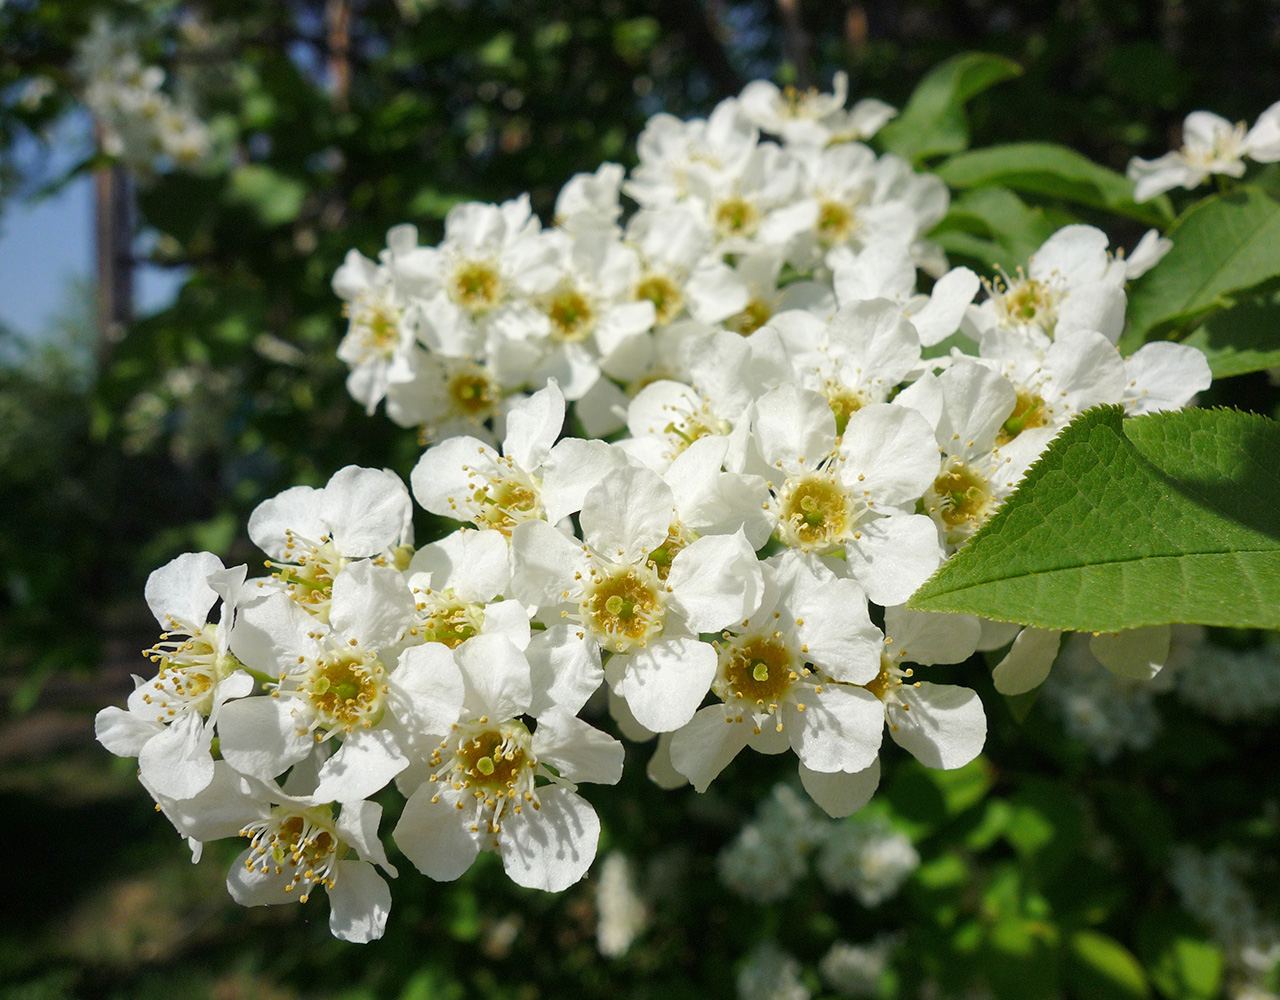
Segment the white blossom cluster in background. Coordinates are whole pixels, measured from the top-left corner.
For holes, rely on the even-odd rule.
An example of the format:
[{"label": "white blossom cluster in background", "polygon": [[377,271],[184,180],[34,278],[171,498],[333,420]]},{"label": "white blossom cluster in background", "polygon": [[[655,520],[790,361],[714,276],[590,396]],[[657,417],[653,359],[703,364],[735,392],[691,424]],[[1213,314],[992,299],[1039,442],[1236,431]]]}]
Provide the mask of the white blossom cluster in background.
[{"label": "white blossom cluster in background", "polygon": [[211,154],[213,143],[209,127],[195,112],[188,94],[181,93],[175,98],[163,89],[167,74],[160,66],[145,64],[138,51],[138,32],[99,16],[81,43],[76,60],[76,71],[82,82],[84,100],[99,128],[98,138],[103,151],[145,175],[155,170],[159,162],[187,170],[197,166]]},{"label": "white blossom cluster in background", "polygon": [[[335,935],[362,942],[382,934],[391,900],[377,793],[393,784],[408,801],[390,837],[408,860],[433,879],[457,879],[481,851],[495,851],[513,882],[555,892],[581,879],[595,858],[600,822],[579,786],[620,780],[623,744],[578,716],[597,690],[628,739],[659,737],[648,771],[660,784],[705,790],[740,752],[793,753],[803,789],[832,818],[853,814],[876,790],[885,735],[930,768],[959,768],[982,752],[987,718],[973,690],[932,680],[929,668],[1013,643],[994,676],[1001,692],[1029,691],[1046,677],[1061,634],[905,610],[906,599],[997,510],[1053,436],[1085,407],[1113,402],[1136,414],[1182,406],[1210,383],[1205,356],[1184,345],[1154,342],[1127,359],[1115,347],[1125,320],[1125,284],[1164,252],[1153,232],[1127,260],[1098,229],[1076,225],[1057,232],[1016,275],[990,280],[948,264],[924,236],[948,209],[944,184],[860,143],[891,113],[875,103],[845,112],[842,80],[833,95],[783,93],[762,82],[695,122],[655,115],[639,139],[639,165],[629,179],[616,164],[572,179],[558,197],[556,225],[544,228],[525,199],[453,208],[439,246],[420,246],[413,226],[395,227],[377,263],[352,251],[333,279],[351,322],[340,347],[354,397],[432,439],[406,485],[390,471],[344,467],[323,488],[293,487],[256,508],[247,532],[269,561],[260,579],[204,553],[185,554],[151,575],[146,596],[163,633],[127,707],[100,712],[97,736],[113,753],[138,758],[141,780],[197,854],[203,841],[241,835],[248,844],[227,885],[244,905],[286,902],[325,888]],[[829,832],[822,847],[869,906],[918,862],[909,843],[885,850]],[[1092,637],[1090,651],[1110,670],[1148,680],[1169,653],[1168,628]],[[444,538],[414,547],[413,504],[462,526]],[[861,875],[848,875],[851,856],[872,858]],[[624,222],[621,194],[640,206]]]},{"label": "white blossom cluster in background", "polygon": [[811,805],[788,785],[778,784],[760,806],[754,820],[746,824],[717,857],[721,880],[738,894],[753,901],[767,903],[787,898],[808,872],[810,856],[815,858],[814,868],[828,891],[852,894],[864,907],[873,908],[896,894],[907,877],[918,867],[921,859],[909,839],[881,817],[834,820],[817,814]]},{"label": "white blossom cluster in background", "polygon": [[1228,846],[1206,851],[1187,845],[1174,848],[1169,875],[1183,907],[1203,924],[1227,955],[1228,971],[1225,995],[1232,1000],[1274,1000],[1276,976],[1280,973],[1280,928],[1273,915],[1262,911],[1249,888],[1250,881],[1261,876],[1274,878],[1274,867],[1267,873],[1260,871],[1259,859],[1241,849]]},{"label": "white blossom cluster in background", "polygon": [[1143,202],[1178,187],[1195,189],[1213,175],[1241,178],[1247,170],[1246,158],[1258,163],[1280,162],[1280,101],[1266,109],[1250,129],[1243,122],[1233,123],[1212,112],[1200,110],[1191,112],[1183,122],[1183,146],[1152,160],[1134,157],[1128,164],[1127,175],[1135,184],[1135,201]]}]

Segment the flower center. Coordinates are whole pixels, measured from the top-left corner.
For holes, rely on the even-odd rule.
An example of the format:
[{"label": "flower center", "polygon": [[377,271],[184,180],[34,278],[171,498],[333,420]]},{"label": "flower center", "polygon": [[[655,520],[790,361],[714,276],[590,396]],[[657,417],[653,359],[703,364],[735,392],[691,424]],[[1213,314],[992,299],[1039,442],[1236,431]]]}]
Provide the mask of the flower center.
[{"label": "flower center", "polygon": [[596,319],[595,312],[590,302],[580,291],[571,287],[564,287],[554,293],[544,305],[544,309],[551,322],[551,334],[554,339],[564,342],[579,342],[585,340],[592,332]]},{"label": "flower center", "polygon": [[1014,410],[1002,426],[996,440],[997,446],[1002,446],[1015,438],[1025,429],[1045,426],[1049,423],[1046,411],[1046,404],[1042,397],[1035,393],[1022,389],[1018,389]]},{"label": "flower center", "polygon": [[683,307],[684,301],[680,288],[669,278],[664,275],[653,274],[643,279],[637,284],[634,295],[637,301],[648,300],[654,304],[656,316],[656,325],[662,326],[671,322]]},{"label": "flower center", "polygon": [[[458,724],[433,753],[429,763],[436,769],[428,781],[450,785],[453,790],[473,797],[475,811],[471,827],[472,832],[480,832],[482,822],[490,834],[499,834],[501,814],[508,808],[518,815],[526,802],[536,810],[541,807],[535,793],[536,758],[532,752],[532,739],[528,728],[516,718],[495,725],[485,715],[476,720]],[[465,809],[465,802],[460,800],[456,808]],[[431,801],[438,802],[438,792]]]},{"label": "flower center", "polygon": [[149,689],[142,696],[143,702],[157,710],[157,721],[166,722],[179,715],[194,711],[207,716],[212,708],[213,691],[217,683],[239,665],[229,654],[221,662],[217,653],[216,626],[207,624],[197,628],[169,617],[170,631],[161,634],[161,641],[142,653],[160,666],[157,675],[144,686]]},{"label": "flower center", "polygon": [[399,342],[399,326],[402,313],[400,309],[386,300],[385,295],[363,296],[352,306],[344,307],[344,313],[351,317],[351,333],[360,347],[363,358],[376,357],[390,358]]},{"label": "flower center", "polygon": [[744,336],[751,334],[769,321],[773,314],[772,306],[760,298],[752,298],[743,311],[725,320],[724,324],[727,328]]},{"label": "flower center", "polygon": [[441,593],[429,590],[424,593],[414,592],[418,595],[417,610],[422,616],[420,624],[410,630],[411,634],[417,636],[424,642],[440,642],[453,649],[481,631],[484,619],[484,612],[481,606],[464,602],[456,598],[452,591]]},{"label": "flower center", "polygon": [[782,511],[777,530],[779,538],[786,544],[803,549],[823,551],[834,547],[847,535],[852,521],[849,498],[844,488],[829,476],[815,476],[800,481],[789,489],[782,502]]},{"label": "flower center", "polygon": [[722,237],[749,236],[753,235],[759,224],[759,212],[752,203],[740,197],[732,197],[717,204],[714,215],[715,225]]},{"label": "flower center", "polygon": [[666,540],[659,546],[648,553],[647,563],[655,571],[659,580],[665,583],[668,577],[673,559],[681,551],[693,540],[689,531],[682,524],[676,523],[670,527]]},{"label": "flower center", "polygon": [[512,476],[497,476],[477,487],[471,498],[478,507],[472,519],[479,528],[498,530],[509,536],[512,529],[522,521],[541,516],[540,497],[536,486],[512,463],[508,463]]},{"label": "flower center", "polygon": [[998,282],[991,290],[998,306],[1008,322],[1016,326],[1032,324],[1051,334],[1056,323],[1058,309],[1063,293],[1046,282],[1024,277],[1020,268],[1016,279]]},{"label": "flower center", "polygon": [[447,286],[448,294],[454,302],[475,314],[483,313],[499,303],[501,296],[501,277],[493,265],[484,261],[466,261],[455,269]]},{"label": "flower center", "polygon": [[646,565],[615,568],[606,575],[600,575],[593,570],[592,578],[581,601],[581,616],[601,638],[601,643],[614,652],[623,653],[635,645],[644,645],[650,637],[661,632],[665,617],[665,609],[659,593],[658,572]]},{"label": "flower center", "polygon": [[327,621],[333,581],[346,561],[337,552],[330,538],[326,535],[316,542],[287,529],[285,535],[285,558],[280,561],[267,560],[265,565],[273,570],[272,576],[283,584],[287,593],[306,610],[322,620]]},{"label": "flower center", "polygon": [[819,241],[826,246],[833,246],[847,242],[858,226],[858,220],[851,206],[842,202],[825,200],[820,203],[815,228]]},{"label": "flower center", "polygon": [[837,436],[842,436],[852,415],[871,401],[865,392],[858,390],[850,389],[838,384],[828,383],[825,393],[836,422],[836,430]]},{"label": "flower center", "polygon": [[331,891],[334,887],[334,865],[347,850],[336,835],[329,809],[325,807],[296,812],[286,807],[274,807],[268,819],[251,824],[240,831],[240,836],[250,837],[250,853],[244,864],[249,871],[280,875],[287,868],[292,870],[290,882],[283,890],[288,894],[301,884],[300,902],[306,903],[313,885],[321,885]]},{"label": "flower center", "polygon": [[778,641],[762,637],[739,639],[721,651],[720,674],[716,687],[716,694],[727,702],[741,700],[771,713],[775,711],[782,698],[807,670],[795,661],[789,649]]},{"label": "flower center", "polygon": [[[341,647],[318,656],[311,670],[300,686],[300,691],[310,703],[315,719],[309,729],[348,732],[355,728],[370,728],[380,720],[383,714],[383,699],[386,689],[384,682],[385,668],[375,654],[348,647]],[[317,740],[326,738],[317,734]]]},{"label": "flower center", "polygon": [[484,420],[495,412],[499,394],[497,385],[484,370],[474,365],[469,365],[461,370],[451,374],[447,382],[446,390],[453,410],[477,421]]},{"label": "flower center", "polygon": [[924,498],[928,512],[942,523],[949,543],[957,544],[971,536],[994,509],[996,504],[988,479],[980,475],[962,460],[952,457],[944,470],[936,479]]}]

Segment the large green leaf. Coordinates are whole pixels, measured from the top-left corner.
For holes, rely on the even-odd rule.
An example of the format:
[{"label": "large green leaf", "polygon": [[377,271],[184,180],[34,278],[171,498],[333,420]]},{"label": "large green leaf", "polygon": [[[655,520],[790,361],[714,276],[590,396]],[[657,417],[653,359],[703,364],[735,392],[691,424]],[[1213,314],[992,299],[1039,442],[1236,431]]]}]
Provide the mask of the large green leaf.
[{"label": "large green leaf", "polygon": [[1020,74],[1022,70],[1018,64],[1004,57],[982,53],[965,53],[947,60],[928,73],[916,88],[902,114],[879,132],[879,139],[886,149],[916,163],[935,155],[958,152],[968,147],[969,140],[969,123],[963,106],[976,95],[998,83]]},{"label": "large green leaf", "polygon": [[1234,193],[1211,197],[1193,206],[1176,221],[1168,232],[1174,247],[1158,265],[1135,282],[1129,297],[1127,346],[1137,346],[1161,326],[1185,327],[1209,311],[1226,307],[1237,297],[1280,275],[1280,201],[1256,188],[1246,187]]},{"label": "large green leaf", "polygon": [[1025,142],[991,147],[957,154],[936,168],[938,175],[951,187],[964,189],[998,186],[1028,193],[1048,196],[1130,217],[1154,225],[1167,225],[1174,216],[1166,196],[1139,204],[1133,200],[1133,182],[1068,148],[1049,143]]},{"label": "large green leaf", "polygon": [[1012,496],[977,536],[917,591],[908,605],[922,610],[972,613],[1044,628],[1089,631],[1116,631],[1152,624],[1179,622],[1280,629],[1280,464],[1280,424],[1264,417],[1231,410],[1188,410],[1123,419],[1119,406],[1095,408],[1079,417],[1047,449]]},{"label": "large green leaf", "polygon": [[1220,378],[1266,369],[1280,364],[1280,296],[1259,296],[1212,315],[1183,342],[1202,350],[1207,356],[1213,376]]}]

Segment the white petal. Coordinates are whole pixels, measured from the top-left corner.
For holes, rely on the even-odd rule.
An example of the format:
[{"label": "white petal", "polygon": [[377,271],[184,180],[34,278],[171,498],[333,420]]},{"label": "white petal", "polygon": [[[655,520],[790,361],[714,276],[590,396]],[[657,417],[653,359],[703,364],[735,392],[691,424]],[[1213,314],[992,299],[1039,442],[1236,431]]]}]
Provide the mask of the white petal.
[{"label": "white petal", "polygon": [[388,862],[383,845],[378,835],[378,829],[383,813],[382,806],[376,802],[366,801],[355,801],[343,805],[335,825],[336,832],[341,839],[355,848],[361,860],[376,863],[388,871],[393,876],[397,875],[396,869]]},{"label": "white petal", "polygon": [[530,667],[525,656],[507,637],[497,634],[481,634],[470,639],[455,650],[455,658],[462,673],[466,693],[464,701],[467,708],[478,715],[487,715],[496,720],[507,720],[527,712],[532,696]]},{"label": "white petal", "polygon": [[161,723],[150,721],[119,707],[112,706],[100,710],[95,717],[95,737],[112,754],[122,757],[137,757],[146,742],[161,732],[164,727]]},{"label": "white petal", "polygon": [[724,705],[713,705],[698,711],[689,723],[672,734],[670,753],[673,767],[687,778],[698,792],[703,792],[715,778],[747,744],[752,728],[751,722],[728,722]]},{"label": "white petal", "polygon": [[139,755],[139,769],[149,785],[159,793],[177,799],[191,798],[208,786],[214,775],[214,763],[210,750],[212,732],[198,712],[189,712],[179,718],[143,746]]},{"label": "white petal", "polygon": [[877,505],[914,503],[933,482],[939,472],[940,458],[933,430],[923,416],[913,409],[891,404],[870,404],[851,414],[839,449],[845,460],[842,477],[851,490]]},{"label": "white petal", "polygon": [[[529,605],[552,607],[570,598],[564,593],[567,588],[578,588],[581,584],[574,584],[575,574],[586,577],[590,569],[590,559],[580,544],[545,521],[530,520],[516,526],[511,535],[512,571],[511,589],[515,598]],[[570,589],[571,596],[577,589]]]},{"label": "white petal", "polygon": [[323,491],[310,487],[298,486],[290,488],[258,505],[250,516],[247,530],[252,541],[275,560],[288,558],[286,546],[288,530],[316,541],[327,531],[321,512]]},{"label": "white petal", "polygon": [[785,702],[782,709],[784,730],[801,761],[813,770],[824,772],[839,771],[857,772],[867,768],[877,757],[884,730],[884,709],[878,698],[861,687],[847,687],[828,684],[823,686],[821,694],[806,692],[803,712],[798,709],[798,705],[790,701]]},{"label": "white petal", "polygon": [[754,428],[762,457],[771,468],[780,462],[784,470],[791,473],[803,468],[811,470],[830,455],[835,446],[835,420],[828,401],[818,393],[803,389],[791,383],[784,383],[758,400]]},{"label": "white petal", "polygon": [[967,268],[960,267],[949,271],[935,283],[927,304],[909,317],[917,330],[922,346],[931,346],[942,341],[959,329],[966,310],[980,287],[980,281],[977,275]]},{"label": "white petal", "polygon": [[295,721],[290,698],[254,697],[231,702],[224,706],[218,721],[221,754],[226,761],[243,774],[267,780],[275,777],[310,753],[315,740],[308,732],[300,731]]},{"label": "white petal", "polygon": [[515,460],[519,467],[531,471],[541,465],[559,436],[564,423],[565,397],[554,380],[513,407],[507,418],[507,433],[503,446],[504,455]]},{"label": "white petal", "polygon": [[402,652],[397,666],[388,679],[387,707],[406,728],[419,733],[438,736],[447,733],[451,725],[459,719],[464,699],[463,678],[452,651],[444,644],[432,642],[408,648]]},{"label": "white petal", "polygon": [[246,666],[272,677],[296,668],[299,658],[305,659],[315,655],[317,647],[310,633],[318,630],[317,622],[284,593],[274,592],[264,599],[247,604],[238,611],[229,641],[231,651]]},{"label": "white petal", "polygon": [[1191,346],[1164,341],[1157,341],[1143,346],[1124,364],[1126,385],[1125,402],[1130,413],[1135,415],[1180,408],[1186,405],[1196,393],[1208,388],[1213,378],[1207,359],[1201,351]]},{"label": "white petal", "polygon": [[248,907],[270,905],[279,905],[297,901],[300,897],[294,892],[286,893],[285,888],[291,884],[293,870],[286,866],[279,874],[273,869],[265,873],[258,867],[250,869],[246,866],[250,856],[250,849],[245,849],[232,863],[226,882],[229,894],[240,905]]},{"label": "white petal", "polygon": [[869,801],[879,784],[881,769],[878,756],[870,766],[861,771],[850,773],[841,771],[831,772],[816,772],[801,763],[799,769],[801,783],[812,799],[832,818],[842,818],[850,815],[860,809]]},{"label": "white petal", "polygon": [[1090,641],[1090,651],[1107,669],[1122,677],[1143,681],[1150,680],[1162,668],[1168,657],[1170,645],[1170,627],[1166,625],[1156,625],[1113,633],[1103,633],[1092,637]]},{"label": "white petal", "polygon": [[599,687],[604,677],[598,644],[587,639],[581,626],[563,623],[534,634],[525,652],[531,669],[532,693],[529,712],[538,718],[555,705],[575,715]]},{"label": "white petal", "polygon": [[413,619],[415,607],[413,596],[402,574],[392,567],[378,565],[371,560],[363,559],[345,566],[333,582],[330,621],[333,628],[348,637],[357,639],[363,648],[375,651],[392,647],[403,637]]},{"label": "white petal", "polygon": [[733,622],[749,618],[759,607],[763,591],[763,576],[759,561],[742,531],[732,535],[705,536],[696,540],[678,553],[672,562],[667,582],[672,591],[671,600],[685,618],[690,631],[700,633],[718,631]]},{"label": "white petal", "polygon": [[509,813],[501,820],[500,851],[506,873],[518,885],[554,892],[562,891],[582,879],[595,856],[600,832],[599,819],[590,805],[578,795],[566,788],[548,786],[539,793],[540,808],[536,810],[526,805],[519,814]]},{"label": "white petal", "polygon": [[654,751],[646,767],[646,774],[652,782],[660,788],[667,790],[673,790],[689,784],[688,779],[674,768],[671,757],[671,744],[674,734],[667,733],[659,735]]},{"label": "white petal", "polygon": [[979,619],[973,615],[918,612],[899,605],[885,609],[885,632],[893,641],[890,651],[904,661],[925,665],[941,663],[958,663],[967,659],[977,649],[981,631]]},{"label": "white petal", "polygon": [[335,864],[335,886],[327,892],[330,908],[329,928],[335,938],[355,943],[367,943],[382,937],[391,907],[390,887],[369,863],[347,860]]},{"label": "white petal", "polygon": [[[472,833],[468,828],[469,819],[465,809],[457,809],[454,803],[462,800],[451,790],[435,783],[423,783],[409,798],[392,835],[397,847],[423,874],[438,881],[452,881],[468,870],[479,852],[481,835]],[[438,801],[431,802],[438,792]]]},{"label": "white petal", "polygon": [[151,573],[145,586],[145,596],[149,607],[163,630],[171,629],[170,618],[198,627],[206,623],[209,612],[219,595],[208,584],[208,576],[224,568],[220,559],[210,552],[183,553]]},{"label": "white petal", "polygon": [[623,745],[614,738],[559,708],[555,708],[537,717],[537,727],[533,737],[532,749],[535,757],[554,766],[562,777],[574,783],[588,782],[614,784],[621,778],[624,754]]},{"label": "white petal", "polygon": [[860,538],[855,537],[846,542],[848,570],[873,602],[886,607],[904,603],[919,586],[925,582],[941,562],[942,552],[935,523],[926,515],[894,513],[890,516],[871,519],[859,525]]},{"label": "white petal", "polygon": [[323,491],[322,514],[337,550],[343,557],[356,558],[374,555],[398,543],[403,526],[410,517],[412,505],[407,488],[397,475],[387,470],[347,466],[333,475]]},{"label": "white petal", "polygon": [[193,798],[177,800],[157,793],[149,788],[164,813],[180,834],[203,842],[238,836],[240,830],[253,820],[267,817],[271,805],[263,799],[254,798],[246,790],[247,781],[225,761],[217,761],[214,766],[214,776],[209,785]]},{"label": "white petal", "polygon": [[963,687],[921,682],[890,691],[889,697],[899,699],[908,705],[907,710],[891,704],[888,711],[890,736],[927,767],[945,769],[960,767],[972,760],[981,752],[986,736],[986,719],[980,700],[975,692]]},{"label": "white petal", "polygon": [[584,539],[594,549],[613,561],[636,563],[665,540],[674,517],[674,497],[670,488],[657,474],[647,468],[628,466],[611,472],[586,495],[580,516]]},{"label": "white petal", "polygon": [[416,573],[430,573],[430,586],[435,590],[452,589],[460,600],[473,603],[486,603],[505,592],[510,582],[510,561],[509,546],[501,532],[461,529],[436,542],[422,547],[415,552],[405,575],[411,580]]},{"label": "white petal", "polygon": [[408,766],[409,761],[401,751],[391,733],[385,730],[373,729],[358,729],[349,734],[338,751],[325,762],[320,772],[320,781],[312,796],[320,801],[353,802],[369,797],[382,788]]},{"label": "white petal", "polygon": [[993,670],[993,680],[996,690],[1005,695],[1019,695],[1035,689],[1047,678],[1058,651],[1061,635],[1060,631],[1029,628],[1024,628],[1014,640],[1009,652]]},{"label": "white petal", "polygon": [[715,677],[718,656],[711,646],[695,638],[678,638],[653,641],[633,655],[614,657],[625,670],[613,690],[625,700],[638,721],[653,732],[671,731],[685,725],[693,716]]},{"label": "white petal", "polygon": [[557,523],[563,518],[580,510],[588,492],[610,472],[627,464],[626,454],[604,441],[566,438],[554,447],[543,465],[542,498],[548,522]]}]

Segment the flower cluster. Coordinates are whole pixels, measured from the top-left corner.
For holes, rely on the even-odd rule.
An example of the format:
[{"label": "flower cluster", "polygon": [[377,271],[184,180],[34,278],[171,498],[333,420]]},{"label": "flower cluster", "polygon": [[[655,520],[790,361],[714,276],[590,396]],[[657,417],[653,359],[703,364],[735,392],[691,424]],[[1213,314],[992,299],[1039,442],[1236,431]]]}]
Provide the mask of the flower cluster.
[{"label": "flower cluster", "polygon": [[208,126],[194,111],[189,100],[173,98],[162,89],[166,74],[161,67],[145,64],[138,52],[137,33],[100,17],[95,20],[91,31],[81,42],[76,66],[83,83],[84,100],[100,129],[99,138],[103,151],[146,173],[153,169],[158,157],[183,169],[193,167],[209,157],[213,140]]},{"label": "flower cluster", "polygon": [[[1086,407],[1112,402],[1135,414],[1182,406],[1210,382],[1204,355],[1180,344],[1152,343],[1126,359],[1115,346],[1125,319],[1125,282],[1159,258],[1153,234],[1126,260],[1097,228],[1063,228],[1016,274],[983,283],[923,239],[948,206],[944,184],[860,143],[892,113],[877,103],[844,111],[844,81],[833,95],[785,93],[759,83],[695,122],[656,115],[639,138],[639,164],[629,179],[615,164],[573,179],[558,196],[556,225],[544,228],[525,199],[454,208],[439,246],[420,246],[413,226],[393,228],[378,262],[352,251],[333,280],[350,322],[340,348],[354,398],[433,439],[405,484],[390,471],[345,467],[322,489],[295,487],[261,504],[248,522],[249,537],[268,555],[270,576],[252,580],[206,553],[185,555],[153,574],[147,595],[164,634],[128,706],[99,714],[98,737],[115,753],[138,757],[142,781],[192,845],[237,833],[250,842],[228,886],[244,904],[280,902],[326,888],[334,934],[355,941],[379,936],[390,904],[376,795],[393,783],[407,801],[391,836],[400,852],[432,879],[457,879],[481,851],[495,851],[515,883],[556,891],[582,878],[594,858],[601,824],[577,786],[620,779],[622,743],[578,717],[597,690],[624,737],[657,740],[648,773],[660,784],[705,790],[740,752],[793,753],[803,789],[830,817],[850,816],[877,788],[885,735],[929,768],[957,769],[982,752],[987,718],[974,691],[929,679],[929,668],[1014,642],[995,675],[1000,690],[1027,690],[1045,678],[1060,634],[905,610],[907,597],[984,524],[1059,430]],[[1168,650],[1168,632],[1156,629],[1094,638],[1093,654],[1126,675],[1150,677]],[[896,841],[869,862],[880,876],[844,886],[872,906],[917,860]],[[412,543],[413,502],[459,529],[418,549]],[[866,843],[826,844],[841,872]],[[623,225],[621,193],[640,207]]]},{"label": "flower cluster", "polygon": [[1135,200],[1143,202],[1177,187],[1193,189],[1205,182],[1212,174],[1238,178],[1245,174],[1247,158],[1259,163],[1280,162],[1280,101],[1265,109],[1251,129],[1242,122],[1234,124],[1212,112],[1200,110],[1187,114],[1183,127],[1183,146],[1152,160],[1133,157],[1127,168],[1128,177],[1135,182]]}]

